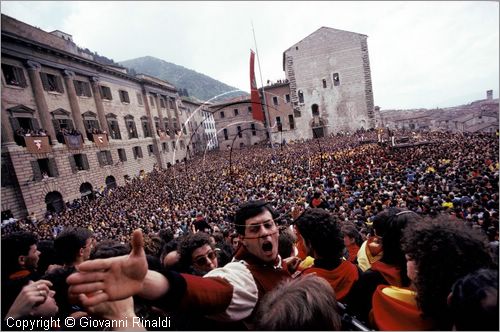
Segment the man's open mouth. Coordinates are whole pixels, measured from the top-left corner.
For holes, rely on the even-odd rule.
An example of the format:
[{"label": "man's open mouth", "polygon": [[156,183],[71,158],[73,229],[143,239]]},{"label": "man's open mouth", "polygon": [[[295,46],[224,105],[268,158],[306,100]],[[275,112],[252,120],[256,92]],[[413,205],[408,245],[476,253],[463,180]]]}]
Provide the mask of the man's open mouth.
[{"label": "man's open mouth", "polygon": [[264,252],[268,252],[272,251],[273,247],[272,243],[268,241],[267,241],[262,244],[262,249]]}]

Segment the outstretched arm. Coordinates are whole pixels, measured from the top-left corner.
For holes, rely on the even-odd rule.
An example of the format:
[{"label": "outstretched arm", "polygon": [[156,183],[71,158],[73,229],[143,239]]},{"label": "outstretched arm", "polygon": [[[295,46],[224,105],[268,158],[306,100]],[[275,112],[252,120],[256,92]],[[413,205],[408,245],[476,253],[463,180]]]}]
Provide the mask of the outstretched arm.
[{"label": "outstretched arm", "polygon": [[90,260],[82,263],[77,267],[78,272],[74,273],[67,278],[67,282],[70,286],[69,291],[72,295],[77,295],[84,306],[93,306],[106,301],[110,301],[121,300],[137,294],[150,299],[158,298],[166,293],[169,285],[167,279],[160,274],[152,271],[148,271],[148,266],[144,249],[144,242],[141,230],[135,230],[132,235],[132,252],[128,255],[103,259]]}]

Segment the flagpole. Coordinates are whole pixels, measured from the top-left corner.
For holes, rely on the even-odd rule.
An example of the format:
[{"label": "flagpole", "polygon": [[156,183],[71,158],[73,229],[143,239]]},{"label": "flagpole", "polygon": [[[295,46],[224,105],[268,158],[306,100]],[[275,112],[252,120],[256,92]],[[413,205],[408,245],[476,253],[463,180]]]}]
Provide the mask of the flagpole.
[{"label": "flagpole", "polygon": [[261,80],[262,92],[263,99],[264,113],[266,120],[266,126],[269,138],[271,145],[273,157],[275,157],[275,153],[274,146],[271,133],[270,125],[271,125],[269,112],[268,111],[265,94],[263,82],[262,78],[260,62],[256,39],[255,34],[253,23],[253,21],[251,21],[253,36],[254,38],[255,48],[259,70],[260,80]]}]

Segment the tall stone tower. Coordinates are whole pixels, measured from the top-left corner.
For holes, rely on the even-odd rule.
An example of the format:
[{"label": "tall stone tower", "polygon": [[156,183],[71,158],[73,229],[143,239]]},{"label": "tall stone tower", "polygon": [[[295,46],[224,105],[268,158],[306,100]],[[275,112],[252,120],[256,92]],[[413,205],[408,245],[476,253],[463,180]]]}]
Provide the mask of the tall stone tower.
[{"label": "tall stone tower", "polygon": [[360,128],[368,129],[375,126],[374,104],[367,41],[366,35],[326,27],[322,27],[283,52],[283,69],[290,84],[291,99],[300,136],[307,138],[315,138],[342,131],[353,131]]}]

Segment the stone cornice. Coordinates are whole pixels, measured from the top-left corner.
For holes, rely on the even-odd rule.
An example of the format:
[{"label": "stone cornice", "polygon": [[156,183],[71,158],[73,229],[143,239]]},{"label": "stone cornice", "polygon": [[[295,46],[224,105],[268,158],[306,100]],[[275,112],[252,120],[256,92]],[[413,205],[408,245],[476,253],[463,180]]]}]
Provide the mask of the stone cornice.
[{"label": "stone cornice", "polygon": [[31,60],[27,60],[29,61],[26,61],[26,65],[28,69],[35,70],[40,70],[41,68],[41,64],[37,62]]},{"label": "stone cornice", "polygon": [[[149,92],[154,92],[166,95],[165,91],[171,92],[175,94],[177,90],[176,86],[172,89],[160,84],[123,73],[109,68],[104,65],[94,61],[89,60],[72,53],[52,47],[48,45],[24,38],[8,32],[3,31],[1,32],[2,42],[2,55],[5,54],[24,60],[28,60],[27,63],[29,69],[41,69],[41,64],[55,68],[65,70],[64,65],[57,63],[52,63],[46,60],[39,59],[39,62],[31,60],[28,58],[33,58],[33,55],[22,54],[17,50],[15,48],[9,47],[9,42],[12,43],[20,44],[25,47],[37,50],[37,51],[54,55],[82,64],[100,72],[108,74],[117,77],[135,82],[147,87],[146,90]],[[89,76],[89,70],[82,70],[81,74],[77,68],[73,68],[74,72],[85,76]],[[35,65],[30,65],[31,63],[35,63]],[[37,62],[38,67],[35,66]]]},{"label": "stone cornice", "polygon": [[75,77],[75,72],[70,70],[63,70],[63,75],[66,77],[72,78]]}]

